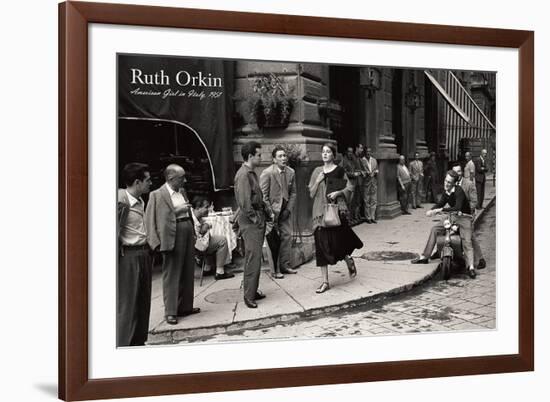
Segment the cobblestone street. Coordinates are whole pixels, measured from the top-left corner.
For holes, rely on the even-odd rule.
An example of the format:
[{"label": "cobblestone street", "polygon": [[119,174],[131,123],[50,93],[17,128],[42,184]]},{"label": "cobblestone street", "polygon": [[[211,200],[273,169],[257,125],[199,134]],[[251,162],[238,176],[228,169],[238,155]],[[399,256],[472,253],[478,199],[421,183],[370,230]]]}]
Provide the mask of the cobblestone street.
[{"label": "cobblestone street", "polygon": [[361,336],[460,330],[486,330],[496,328],[495,241],[495,205],[493,205],[479,223],[478,234],[487,266],[484,270],[479,270],[477,278],[473,280],[463,273],[456,273],[450,280],[446,282],[437,277],[427,283],[404,294],[374,303],[318,317],[312,317],[292,322],[249,330],[230,332],[213,336],[192,338],[183,342],[224,341],[237,341],[245,339],[254,339],[263,340],[272,339],[347,336]]}]

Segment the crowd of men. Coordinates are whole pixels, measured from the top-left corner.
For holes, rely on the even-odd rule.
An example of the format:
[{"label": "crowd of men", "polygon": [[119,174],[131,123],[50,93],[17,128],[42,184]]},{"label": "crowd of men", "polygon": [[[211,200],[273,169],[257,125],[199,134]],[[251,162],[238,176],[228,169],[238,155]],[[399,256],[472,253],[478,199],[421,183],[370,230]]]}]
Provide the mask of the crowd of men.
[{"label": "crowd of men", "polygon": [[[118,227],[119,257],[117,275],[117,346],[141,346],[147,339],[151,301],[152,267],[151,251],[162,255],[162,287],[165,319],[168,324],[177,324],[179,319],[192,314],[200,313],[200,308],[193,306],[194,286],[195,256],[200,253],[215,260],[215,280],[222,280],[235,276],[225,270],[229,251],[224,237],[211,234],[209,225],[201,219],[208,214],[208,202],[199,201],[192,205],[185,189],[186,173],[183,167],[172,163],[164,169],[165,184],[150,194],[146,208],[142,196],[149,193],[152,182],[148,166],[141,163],[130,163],[125,166],[122,173],[124,188],[118,190]],[[244,162],[235,175],[235,200],[238,207],[235,218],[238,234],[243,237],[245,250],[243,284],[245,305],[250,308],[257,308],[257,302],[266,296],[258,290],[261,265],[263,241],[267,226],[269,244],[274,256],[272,276],[278,279],[297,272],[290,265],[290,253],[292,230],[291,220],[296,198],[295,171],[286,164],[288,160],[284,148],[278,145],[272,151],[273,165],[263,171],[259,179],[254,171],[261,163],[261,147],[259,143],[251,142],[243,145],[241,152]]]},{"label": "crowd of men", "polygon": [[[182,166],[171,164],[164,169],[165,184],[150,194],[146,208],[142,196],[150,191],[151,178],[148,166],[140,163],[130,163],[125,166],[122,173],[124,188],[118,190],[118,228],[119,256],[117,275],[117,346],[143,346],[147,339],[151,299],[152,265],[151,250],[162,256],[162,287],[165,319],[168,324],[178,324],[178,319],[201,312],[199,308],[193,306],[195,258],[197,252],[212,256],[216,263],[215,280],[222,280],[234,277],[224,269],[229,251],[224,238],[210,234],[210,227],[201,220],[207,215],[208,203],[191,204],[185,189],[186,173]],[[234,177],[235,200],[238,208],[235,217],[235,225],[244,242],[243,298],[247,308],[258,308],[257,302],[266,297],[259,289],[263,242],[265,235],[273,257],[271,275],[276,279],[283,279],[285,274],[296,274],[290,263],[292,229],[291,218],[294,213],[297,194],[295,172],[288,164],[285,148],[277,145],[272,151],[272,165],[264,170],[259,178],[255,171],[261,164],[261,144],[251,141],[242,145],[241,152],[244,161]],[[400,156],[396,174],[399,197],[403,214],[410,214],[408,207],[421,208],[421,187],[424,186],[427,200],[437,202],[428,215],[438,210],[457,209],[472,215],[475,209],[483,206],[487,151],[483,150],[479,158],[473,161],[470,153],[466,154],[466,167],[456,166],[445,178],[443,196],[436,198],[437,170],[433,153],[425,167],[417,152],[407,167],[404,155]],[[341,163],[355,189],[348,200],[353,222],[363,220],[370,224],[376,224],[378,164],[370,149],[359,144],[354,148],[348,147]],[[464,248],[471,276],[475,278],[475,268],[483,268],[485,263],[476,237],[469,223],[464,232]],[[431,231],[424,253],[412,263],[426,263],[432,255],[436,237],[442,230],[438,225]]]}]

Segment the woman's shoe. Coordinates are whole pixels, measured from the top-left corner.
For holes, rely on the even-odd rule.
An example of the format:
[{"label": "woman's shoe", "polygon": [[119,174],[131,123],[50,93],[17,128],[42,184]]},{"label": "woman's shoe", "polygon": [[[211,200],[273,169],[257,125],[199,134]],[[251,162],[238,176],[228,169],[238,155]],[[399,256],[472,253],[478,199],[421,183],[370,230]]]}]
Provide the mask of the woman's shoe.
[{"label": "woman's shoe", "polygon": [[316,290],[316,293],[321,294],[319,293],[323,293],[329,289],[330,287],[328,282],[323,282],[320,287]]},{"label": "woman's shoe", "polygon": [[353,278],[357,275],[357,270],[354,261],[352,257],[349,257],[345,259],[345,261],[347,265],[350,277]]}]

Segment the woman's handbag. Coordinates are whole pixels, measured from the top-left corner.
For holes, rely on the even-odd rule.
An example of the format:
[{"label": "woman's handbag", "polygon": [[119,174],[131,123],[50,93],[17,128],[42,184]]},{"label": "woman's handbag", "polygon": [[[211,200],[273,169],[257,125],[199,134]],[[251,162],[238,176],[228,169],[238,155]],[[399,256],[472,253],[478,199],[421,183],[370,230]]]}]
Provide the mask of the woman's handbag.
[{"label": "woman's handbag", "polygon": [[341,223],[338,206],[337,204],[327,203],[324,207],[324,213],[322,223],[322,227],[336,227],[341,225]]}]

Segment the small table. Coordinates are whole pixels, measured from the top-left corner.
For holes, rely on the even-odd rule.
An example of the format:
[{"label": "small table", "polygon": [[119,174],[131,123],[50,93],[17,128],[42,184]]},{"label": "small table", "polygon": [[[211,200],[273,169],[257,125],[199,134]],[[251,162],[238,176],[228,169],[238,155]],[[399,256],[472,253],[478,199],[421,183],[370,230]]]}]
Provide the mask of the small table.
[{"label": "small table", "polygon": [[211,227],[210,232],[213,235],[223,236],[226,240],[229,251],[226,263],[227,264],[231,263],[231,256],[232,252],[237,246],[237,237],[233,229],[231,219],[234,213],[226,214],[216,213],[216,215],[210,215],[202,218],[202,222],[210,224]]}]

